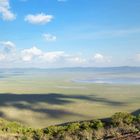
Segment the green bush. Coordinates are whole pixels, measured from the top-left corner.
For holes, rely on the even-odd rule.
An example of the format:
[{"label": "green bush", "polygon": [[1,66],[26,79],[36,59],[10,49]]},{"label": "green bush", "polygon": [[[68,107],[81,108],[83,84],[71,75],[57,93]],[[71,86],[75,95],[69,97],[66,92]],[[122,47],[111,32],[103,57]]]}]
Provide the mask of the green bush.
[{"label": "green bush", "polygon": [[136,118],[135,116],[134,124],[139,131],[140,131],[140,113]]},{"label": "green bush", "polygon": [[134,119],[134,116],[128,113],[123,112],[120,112],[116,113],[113,115],[111,119],[112,119],[112,121],[113,125],[118,126],[119,125],[128,124],[128,125],[132,123]]},{"label": "green bush", "polygon": [[42,130],[40,129],[36,129],[38,130],[34,130],[32,133],[34,134],[32,134],[32,138],[35,140],[40,140],[44,135]]},{"label": "green bush", "polygon": [[90,129],[90,122],[83,122],[80,124],[80,128],[83,130],[87,130]]},{"label": "green bush", "polygon": [[24,140],[28,140],[28,137],[27,136],[23,136],[19,139]]},{"label": "green bush", "polygon": [[137,117],[127,113],[117,112],[119,113],[115,113],[112,117],[111,123],[105,124],[100,120],[85,121],[81,122],[70,123],[66,125],[56,126],[51,126],[44,129],[35,129],[27,127],[19,123],[6,121],[7,120],[0,119],[0,133],[5,134],[9,134],[13,136],[22,140],[39,140],[43,139],[50,140],[73,140],[71,139],[79,140],[98,139],[104,139],[102,138],[112,137],[116,138],[126,133],[136,133],[140,132],[140,115],[137,116]]},{"label": "green bush", "polygon": [[48,134],[52,136],[58,132],[58,126],[51,126],[46,128],[42,131],[46,134]]},{"label": "green bush", "polygon": [[136,118],[138,123],[140,123],[140,113]]},{"label": "green bush", "polygon": [[70,132],[74,132],[80,129],[80,123],[71,123],[67,125],[66,130],[66,131]]},{"label": "green bush", "polygon": [[102,120],[94,120],[90,122],[90,127],[96,129],[104,128],[102,127],[104,126],[103,123],[100,121]]}]

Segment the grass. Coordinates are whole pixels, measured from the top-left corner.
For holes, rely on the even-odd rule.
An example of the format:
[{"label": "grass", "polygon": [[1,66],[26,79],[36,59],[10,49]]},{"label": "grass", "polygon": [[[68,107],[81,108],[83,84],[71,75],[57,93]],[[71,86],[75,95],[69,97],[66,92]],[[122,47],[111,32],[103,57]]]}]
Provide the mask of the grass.
[{"label": "grass", "polygon": [[74,73],[59,74],[54,73],[53,76],[48,74],[44,75],[26,75],[14,76],[5,78],[0,81],[0,116],[10,120],[18,121],[30,126],[37,128],[41,128],[52,125],[57,124],[63,123],[71,121],[82,120],[89,120],[95,118],[105,118],[110,116],[116,112],[122,111],[132,112],[139,109],[140,103],[140,85],[115,85],[101,84],[79,83],[75,83],[71,81],[75,78],[86,77],[92,76],[92,73],[78,73],[80,74]]}]

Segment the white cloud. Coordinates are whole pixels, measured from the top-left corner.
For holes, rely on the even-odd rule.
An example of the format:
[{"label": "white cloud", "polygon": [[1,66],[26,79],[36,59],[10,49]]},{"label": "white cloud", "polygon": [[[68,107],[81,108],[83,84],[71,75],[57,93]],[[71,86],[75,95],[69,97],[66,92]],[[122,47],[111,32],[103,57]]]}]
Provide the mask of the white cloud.
[{"label": "white cloud", "polygon": [[109,62],[111,61],[110,58],[99,53],[97,53],[93,56],[92,60],[96,63],[100,63]]},{"label": "white cloud", "polygon": [[6,52],[10,52],[14,50],[15,50],[15,44],[13,42],[9,41],[1,41],[0,44],[0,46],[3,46],[4,48],[5,53]]},{"label": "white cloud", "polygon": [[[110,61],[110,57],[97,53],[91,58],[90,56],[88,57],[82,57],[84,56],[80,53],[76,54],[70,54],[63,51],[44,51],[35,46],[34,46],[30,48],[20,50],[10,51],[8,53],[4,50],[3,52],[3,47],[5,47],[15,48],[15,44],[12,42],[8,41],[2,42],[0,42],[1,45],[4,46],[1,48],[0,49],[0,64],[3,65],[12,66],[13,64],[13,67],[45,67],[63,67],[88,66],[104,66],[108,65]],[[140,54],[139,56],[139,61],[140,59]]]},{"label": "white cloud", "polygon": [[31,61],[34,57],[39,56],[43,53],[41,50],[34,46],[35,47],[33,47],[29,49],[25,49],[21,51],[21,59],[24,61]]},{"label": "white cloud", "polygon": [[25,21],[26,21],[32,24],[45,24],[52,21],[53,17],[52,15],[47,15],[43,13],[38,14],[34,15],[30,14],[25,17]]},{"label": "white cloud", "polygon": [[86,62],[86,59],[85,59],[81,57],[76,55],[72,55],[68,54],[63,51],[59,51],[45,52],[41,50],[36,47],[32,47],[32,48],[22,50],[21,53],[21,60],[25,62],[34,62],[36,61],[38,63],[50,64],[63,66],[66,65],[78,65],[82,64]]},{"label": "white cloud", "polygon": [[104,56],[102,54],[96,53],[93,58],[94,61],[96,62],[100,62],[104,61]]},{"label": "white cloud", "polygon": [[10,7],[9,0],[0,0],[0,13],[3,20],[11,21],[15,19],[16,17],[16,16],[10,9]]},{"label": "white cloud", "polygon": [[55,41],[56,40],[56,36],[52,35],[53,34],[45,33],[47,34],[43,34],[44,39],[47,41]]},{"label": "white cloud", "polygon": [[134,61],[140,62],[140,53],[139,53],[135,54],[135,56],[133,58]]},{"label": "white cloud", "polygon": [[64,56],[64,52],[62,51],[45,52],[44,52],[36,47],[34,45],[34,47],[27,49],[22,50],[21,53],[21,57],[23,61],[32,61],[34,59],[47,62],[51,63],[57,61],[59,58]]},{"label": "white cloud", "polygon": [[63,51],[55,51],[51,52],[47,52],[41,55],[40,57],[41,59],[50,63],[52,63],[57,62],[55,63],[59,62],[61,64],[67,63],[70,64],[81,64],[85,62],[86,60],[79,56],[73,55],[68,54]]},{"label": "white cloud", "polygon": [[76,55],[66,55],[65,58],[66,62],[68,62],[72,64],[79,64],[77,65],[81,64],[85,64],[86,63],[86,59],[81,57],[82,56]]},{"label": "white cloud", "polygon": [[15,44],[13,42],[9,41],[4,41],[0,42],[1,45],[5,47],[7,47],[14,48],[15,46]]},{"label": "white cloud", "polygon": [[6,58],[5,54],[1,53],[0,54],[0,61],[2,61],[6,59]]},{"label": "white cloud", "polygon": [[42,54],[39,58],[44,61],[46,61],[50,63],[52,63],[58,61],[65,56],[65,53],[62,51],[55,51],[51,52],[46,52]]}]

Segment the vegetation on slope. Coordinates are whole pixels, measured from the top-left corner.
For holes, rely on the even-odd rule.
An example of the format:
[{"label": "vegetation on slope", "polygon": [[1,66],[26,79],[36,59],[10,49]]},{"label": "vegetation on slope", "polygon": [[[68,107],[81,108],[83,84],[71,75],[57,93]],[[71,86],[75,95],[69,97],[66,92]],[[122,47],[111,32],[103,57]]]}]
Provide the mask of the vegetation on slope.
[{"label": "vegetation on slope", "polygon": [[137,136],[140,132],[140,115],[136,116],[134,116],[128,113],[123,113],[119,112],[119,113],[114,114],[110,120],[109,121],[93,120],[88,121],[76,122],[54,126],[50,126],[46,128],[42,129],[37,129],[29,128],[19,123],[15,122],[10,122],[3,119],[0,119],[0,139],[3,140],[30,140],[92,140],[107,139],[111,139],[115,138],[117,139],[128,136],[132,135],[132,134]]}]

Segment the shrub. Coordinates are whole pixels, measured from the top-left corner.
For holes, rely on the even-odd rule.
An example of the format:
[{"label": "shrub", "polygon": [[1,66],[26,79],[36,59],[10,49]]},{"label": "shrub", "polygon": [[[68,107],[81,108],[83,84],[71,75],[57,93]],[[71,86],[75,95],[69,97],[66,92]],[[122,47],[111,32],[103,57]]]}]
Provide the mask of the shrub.
[{"label": "shrub", "polygon": [[128,124],[128,125],[132,123],[134,118],[134,116],[128,113],[123,112],[125,113],[121,112],[117,112],[119,113],[115,113],[112,117],[112,121],[113,125],[118,126],[119,125]]},{"label": "shrub", "polygon": [[28,137],[27,136],[23,136],[19,139],[24,140],[28,140]]},{"label": "shrub", "polygon": [[90,122],[83,122],[80,124],[80,128],[83,130],[87,130],[90,129]]},{"label": "shrub", "polygon": [[78,136],[79,140],[92,140],[93,135],[93,131],[90,129],[86,130],[79,131]]},{"label": "shrub", "polygon": [[68,124],[66,128],[66,131],[73,132],[74,132],[80,129],[80,124],[78,123],[70,123],[72,124]]},{"label": "shrub", "polygon": [[46,134],[48,134],[52,136],[56,134],[58,131],[58,126],[51,126],[46,128],[42,131]]},{"label": "shrub", "polygon": [[102,129],[95,130],[93,136],[94,134],[94,138],[98,140],[99,140],[103,139],[105,135],[105,131],[104,128],[100,128]]},{"label": "shrub", "polygon": [[102,124],[101,120],[94,120],[90,122],[90,127],[96,129],[104,128],[103,127],[103,122]]},{"label": "shrub", "polygon": [[120,137],[121,135],[119,131],[118,127],[111,127],[107,129],[106,130],[106,137]]},{"label": "shrub", "polygon": [[140,123],[140,113],[136,118],[138,123]]},{"label": "shrub", "polygon": [[140,131],[140,114],[136,117],[135,116],[135,120],[134,123],[137,129]]},{"label": "shrub", "polygon": [[38,130],[33,131],[33,136],[32,136],[34,140],[41,140],[39,139],[43,138],[44,135],[42,130],[40,129],[36,129]]},{"label": "shrub", "polygon": [[69,123],[68,125],[55,126],[51,126],[44,129],[36,129],[30,128],[20,124],[20,123],[5,121],[7,120],[0,119],[0,133],[5,134],[5,132],[13,137],[16,137],[16,139],[27,140],[75,140],[102,139],[114,138],[118,139],[125,134],[130,133],[136,133],[140,132],[140,113],[137,117],[132,115],[128,113],[124,113],[118,112],[119,113],[115,113],[112,117],[112,123],[107,123],[103,124],[101,120],[84,121],[82,122]]}]

